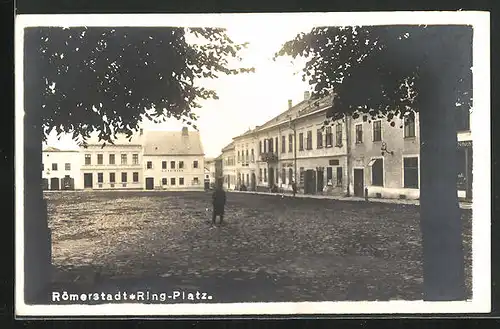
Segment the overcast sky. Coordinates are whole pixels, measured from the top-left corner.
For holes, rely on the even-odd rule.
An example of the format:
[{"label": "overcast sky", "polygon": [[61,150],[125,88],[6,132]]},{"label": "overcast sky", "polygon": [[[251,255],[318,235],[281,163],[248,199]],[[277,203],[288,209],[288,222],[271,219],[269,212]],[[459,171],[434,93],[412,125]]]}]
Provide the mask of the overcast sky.
[{"label": "overcast sky", "polygon": [[[238,135],[250,128],[263,123],[287,109],[288,98],[292,100],[294,104],[302,100],[304,91],[308,90],[308,84],[302,81],[301,71],[304,63],[303,59],[293,60],[288,57],[278,58],[275,62],[272,57],[284,42],[295,37],[297,33],[310,31],[312,25],[302,24],[278,24],[272,20],[257,22],[253,20],[239,20],[226,23],[227,32],[234,42],[238,43],[249,42],[248,48],[241,53],[243,60],[239,65],[243,67],[254,67],[256,72],[234,76],[220,76],[220,78],[202,84],[216,90],[220,100],[200,101],[203,107],[194,111],[199,117],[197,125],[202,137],[206,157],[214,157],[220,154],[221,149],[231,141],[233,137]],[[54,132],[48,139],[47,145],[65,149],[77,149],[76,143],[72,141],[70,136],[64,136],[59,140]],[[151,122],[144,122],[144,129],[165,130],[178,130],[182,129],[182,124],[173,119],[161,124],[155,124]]]}]

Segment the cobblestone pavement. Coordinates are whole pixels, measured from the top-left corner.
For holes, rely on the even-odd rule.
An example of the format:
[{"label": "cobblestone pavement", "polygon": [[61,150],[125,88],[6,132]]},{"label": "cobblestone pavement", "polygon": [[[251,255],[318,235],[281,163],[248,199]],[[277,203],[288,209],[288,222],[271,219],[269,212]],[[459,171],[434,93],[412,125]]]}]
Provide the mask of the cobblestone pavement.
[{"label": "cobblestone pavement", "polygon": [[[53,289],[81,292],[98,291],[110,292],[140,290],[163,292],[178,290],[206,292],[213,296],[213,302],[233,302],[290,301],[422,299],[422,269],[418,206],[404,204],[374,203],[274,196],[239,193],[228,193],[225,224],[220,227],[211,227],[210,192],[117,192],[98,192],[46,193],[53,244],[54,283]],[[467,264],[467,286],[471,295],[471,210],[462,210]]]}]

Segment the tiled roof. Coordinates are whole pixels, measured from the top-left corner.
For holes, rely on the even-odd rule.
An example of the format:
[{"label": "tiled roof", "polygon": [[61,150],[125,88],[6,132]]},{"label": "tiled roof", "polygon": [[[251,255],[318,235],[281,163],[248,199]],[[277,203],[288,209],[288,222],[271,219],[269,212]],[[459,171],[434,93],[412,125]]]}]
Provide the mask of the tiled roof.
[{"label": "tiled roof", "polygon": [[230,143],[224,147],[222,148],[222,152],[228,151],[230,150],[234,150],[235,146],[234,147],[234,142],[232,142]]},{"label": "tiled roof", "polygon": [[144,131],[143,145],[144,155],[203,155],[204,153],[199,131],[188,131],[187,135],[183,135],[181,131]]},{"label": "tiled roof", "polygon": [[[139,133],[137,133],[133,135],[132,134],[130,142],[129,139],[125,134],[117,134],[116,138],[112,138],[114,144],[117,145],[141,145],[141,137]],[[99,141],[98,134],[99,133],[93,133],[89,139],[87,139],[87,144],[90,145],[101,145],[105,142],[103,140]],[[105,143],[108,144],[110,143]]]}]

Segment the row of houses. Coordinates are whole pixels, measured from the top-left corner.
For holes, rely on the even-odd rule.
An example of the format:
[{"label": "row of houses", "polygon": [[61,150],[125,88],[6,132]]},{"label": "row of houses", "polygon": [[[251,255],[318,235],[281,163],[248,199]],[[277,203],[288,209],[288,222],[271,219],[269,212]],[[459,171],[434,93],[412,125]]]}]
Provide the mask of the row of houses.
[{"label": "row of houses", "polygon": [[[350,195],[389,198],[419,199],[420,174],[419,157],[420,150],[418,113],[401,119],[395,118],[393,127],[387,119],[369,120],[347,116],[324,127],[326,113],[332,106],[333,94],[313,101],[307,91],[302,101],[295,105],[289,100],[287,110],[267,122],[233,138],[230,144],[223,148],[221,154],[217,159],[221,167],[217,177],[222,180],[226,189],[239,189],[242,185],[251,190],[267,190],[271,187],[275,186],[284,190],[291,190],[291,182],[296,181],[299,189],[304,193],[315,194]],[[459,170],[457,181],[458,197],[472,199],[472,141],[469,111],[457,110],[457,158]]]},{"label": "row of houses", "polygon": [[203,189],[205,185],[205,178],[204,153],[199,132],[183,128],[182,131],[145,131],[141,129],[139,133],[128,138],[123,135],[118,135],[113,145],[107,144],[103,146],[103,142],[94,137],[87,141],[87,145],[77,150],[60,150],[53,147],[49,147],[43,151],[42,170],[42,176],[44,189],[52,190],[67,189],[144,189],[148,190],[167,189]]}]

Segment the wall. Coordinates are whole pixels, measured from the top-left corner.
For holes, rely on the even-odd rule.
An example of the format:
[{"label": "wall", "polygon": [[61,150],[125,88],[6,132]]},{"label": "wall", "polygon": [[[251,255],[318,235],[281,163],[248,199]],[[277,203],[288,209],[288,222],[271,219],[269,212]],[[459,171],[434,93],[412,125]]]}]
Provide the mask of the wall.
[{"label": "wall", "polygon": [[[80,154],[80,160],[82,164],[81,173],[82,187],[84,183],[84,174],[92,174],[93,178],[93,189],[143,189],[143,173],[141,147],[136,145],[107,145],[103,148],[98,145],[89,145],[88,148],[82,148]],[[85,154],[91,154],[91,165],[85,165]],[[115,165],[109,163],[109,154],[115,154]],[[127,164],[121,164],[121,154],[127,154]],[[127,173],[127,181],[124,187],[122,181],[122,173]],[[103,164],[98,164],[98,154],[103,154]],[[98,173],[103,173],[103,183],[98,183]],[[110,178],[110,173],[115,173],[115,184],[111,183]],[[133,163],[133,154],[138,154],[138,164]],[[138,181],[133,183],[133,173],[138,173]]]},{"label": "wall", "polygon": [[237,182],[236,169],[236,159],[234,149],[230,150],[223,151],[221,156],[223,161],[222,164],[222,168],[224,180],[224,189],[235,190]]},{"label": "wall", "polygon": [[[63,185],[62,184],[61,179],[68,175],[75,180],[74,181],[75,189],[83,189],[83,184],[82,177],[80,171],[81,165],[80,158],[80,154],[76,151],[50,151],[46,152],[42,152],[42,161],[43,165],[42,178],[48,179],[49,189],[50,187],[50,179],[55,177],[59,179],[59,186]],[[57,171],[52,170],[52,164],[57,162]],[[65,164],[70,162],[70,170],[65,170]]]},{"label": "wall", "polygon": [[[205,167],[203,155],[168,156],[152,155],[143,155],[144,181],[144,185],[147,178],[154,178],[154,187],[157,189],[178,190],[187,189],[204,189],[204,177]],[[152,161],[152,168],[147,170],[147,162]],[[175,169],[171,169],[170,162],[175,160]],[[193,163],[196,159],[198,162],[198,168],[193,168]],[[162,169],[162,161],[166,161],[167,169]],[[179,169],[179,163],[182,160],[184,164],[183,169]],[[162,184],[162,178],[167,178],[167,185]],[[180,177],[184,179],[184,184],[180,186],[179,181]],[[171,178],[175,178],[175,185],[171,185]],[[195,178],[198,178],[198,183],[193,182]]]}]

